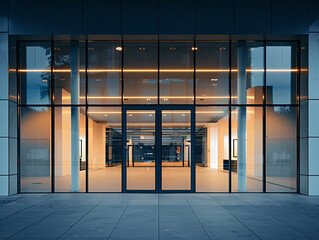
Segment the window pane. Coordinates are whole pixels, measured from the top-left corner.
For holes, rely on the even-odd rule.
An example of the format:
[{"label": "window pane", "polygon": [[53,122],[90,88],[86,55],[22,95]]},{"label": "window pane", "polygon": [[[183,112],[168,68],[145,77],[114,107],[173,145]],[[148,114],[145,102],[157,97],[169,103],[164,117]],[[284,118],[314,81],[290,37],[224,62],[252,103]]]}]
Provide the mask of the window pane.
[{"label": "window pane", "polygon": [[196,104],[228,104],[229,102],[229,42],[197,42],[196,45],[197,48],[196,53]]},{"label": "window pane", "polygon": [[50,192],[51,190],[50,166],[51,160],[51,120],[50,108],[46,107],[21,107],[20,145],[21,192]]},{"label": "window pane", "polygon": [[158,42],[124,42],[124,104],[156,104],[158,96],[158,52]]},{"label": "window pane", "polygon": [[50,62],[51,60],[51,49],[50,42],[38,42],[34,43],[24,42],[20,42],[20,62],[19,66],[20,88],[21,104],[50,104],[50,90],[51,68]]},{"label": "window pane", "polygon": [[267,134],[266,138],[267,148],[266,162],[267,164],[266,169],[267,173],[266,178],[267,184],[266,188],[268,192],[296,192],[296,180],[297,168],[296,164],[297,160],[296,149],[297,145],[296,130],[296,118],[297,108],[289,106],[275,106],[273,107],[267,107],[266,118],[266,130]]},{"label": "window pane", "polygon": [[229,120],[228,107],[196,107],[196,130],[195,134],[196,144],[196,192],[229,192]]},{"label": "window pane", "polygon": [[121,108],[117,107],[88,107],[88,126],[89,134],[88,138],[89,150],[89,192],[121,192],[122,150],[122,140],[121,117]]},{"label": "window pane", "polygon": [[155,147],[155,110],[130,110],[126,112],[127,123],[126,146],[126,152],[127,190],[155,190],[155,183],[156,171],[155,166],[156,162]]},{"label": "window pane", "polygon": [[298,68],[297,64],[298,60],[297,47],[297,42],[274,42],[267,44],[266,53],[266,57],[267,61],[266,65],[267,71],[266,69],[267,92],[266,99],[268,104],[295,104],[297,101],[297,90]]},{"label": "window pane", "polygon": [[121,104],[121,56],[122,48],[120,42],[88,42],[88,104]]},{"label": "window pane", "polygon": [[54,112],[55,122],[55,192],[85,192],[86,188],[86,150],[85,107],[56,107]]},{"label": "window pane", "polygon": [[263,102],[264,71],[264,47],[263,42],[253,42],[239,41],[233,43],[232,54],[232,104],[262,104]]},{"label": "window pane", "polygon": [[85,104],[85,53],[84,42],[71,41],[73,42],[55,42],[54,45],[54,102],[56,104]]},{"label": "window pane", "polygon": [[193,59],[194,50],[193,46],[193,42],[160,42],[160,104],[192,104],[194,96],[193,89],[194,70]]},{"label": "window pane", "polygon": [[162,133],[161,150],[162,188],[164,190],[191,190],[191,161],[192,163],[191,154],[191,110],[162,110]]},{"label": "window pane", "polygon": [[263,124],[263,107],[234,107],[232,111],[232,130],[231,134],[232,138],[232,160],[231,164],[232,174],[232,192],[263,192]]}]

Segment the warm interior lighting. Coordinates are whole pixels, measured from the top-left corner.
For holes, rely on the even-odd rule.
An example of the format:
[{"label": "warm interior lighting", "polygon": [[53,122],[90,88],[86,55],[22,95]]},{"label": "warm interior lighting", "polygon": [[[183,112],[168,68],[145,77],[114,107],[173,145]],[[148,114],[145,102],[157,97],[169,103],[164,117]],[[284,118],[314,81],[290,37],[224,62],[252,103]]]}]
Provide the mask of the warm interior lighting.
[{"label": "warm interior lighting", "polygon": [[118,51],[122,51],[122,47],[116,47],[115,49]]},{"label": "warm interior lighting", "polygon": [[[89,111],[88,114],[105,114],[103,115],[110,114],[120,114],[123,112],[119,111],[104,111],[100,112],[96,111]],[[132,114],[148,114],[150,115],[155,113],[155,111],[146,111],[140,110],[142,111],[127,111],[126,113],[130,115],[128,116],[132,116]],[[163,115],[168,114],[180,114],[184,115],[186,114],[190,114],[190,111],[178,111],[180,110],[172,111],[164,111],[166,110],[162,111]],[[196,111],[196,114],[220,114],[224,113],[224,111]]]},{"label": "warm interior lighting", "polygon": [[[123,96],[123,99],[144,99],[148,101],[149,101],[152,99],[156,99],[159,97],[155,96]],[[195,97],[189,96],[162,96],[159,98],[165,100],[163,101],[168,101],[168,99],[192,99]],[[88,96],[88,99],[121,99],[121,96]],[[230,96],[197,96],[196,99],[228,99],[229,97]],[[71,99],[71,96],[63,96],[62,99]],[[253,96],[247,96],[248,99],[255,99],[255,97]],[[233,98],[231,99],[236,99],[239,97],[235,96],[230,97]],[[85,99],[85,97],[83,96],[78,97],[81,99]]]},{"label": "warm interior lighting", "polygon": [[[194,72],[194,69],[160,69],[159,72],[168,73],[178,73],[180,72],[185,73],[190,72]],[[196,69],[195,72],[205,72],[209,73],[218,72],[224,72],[226,73],[230,71],[229,69]],[[124,72],[158,72],[158,69],[123,69],[123,73]],[[122,70],[120,69],[87,69],[87,73],[88,72],[121,72]],[[266,69],[266,73],[267,72],[297,72],[300,70],[298,69]],[[19,69],[19,72],[51,72],[51,70],[49,69]],[[264,72],[265,70],[263,69],[246,69],[247,72]],[[53,72],[71,72],[71,69],[54,69]],[[231,72],[238,72],[238,69],[232,69]],[[79,69],[79,72],[85,72],[86,70],[84,69]],[[307,71],[307,69],[301,69],[301,71]]]}]

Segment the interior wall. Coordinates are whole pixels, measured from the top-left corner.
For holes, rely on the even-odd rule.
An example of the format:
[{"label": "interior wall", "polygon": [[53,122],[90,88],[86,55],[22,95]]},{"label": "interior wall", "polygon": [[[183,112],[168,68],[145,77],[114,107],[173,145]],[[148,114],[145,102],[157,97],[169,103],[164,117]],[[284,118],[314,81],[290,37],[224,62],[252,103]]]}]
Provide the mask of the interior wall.
[{"label": "interior wall", "polygon": [[89,130],[89,170],[95,170],[100,169],[105,167],[105,153],[106,155],[105,146],[105,132],[106,124],[104,123],[98,123],[93,120],[89,118],[88,120]]}]

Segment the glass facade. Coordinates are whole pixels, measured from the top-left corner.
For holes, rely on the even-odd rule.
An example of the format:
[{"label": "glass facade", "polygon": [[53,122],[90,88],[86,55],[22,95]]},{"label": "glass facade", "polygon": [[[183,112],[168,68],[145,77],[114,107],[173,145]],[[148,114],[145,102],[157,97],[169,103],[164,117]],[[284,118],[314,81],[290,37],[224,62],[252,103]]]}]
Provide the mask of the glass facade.
[{"label": "glass facade", "polygon": [[297,192],[299,103],[299,43],[291,41],[94,41],[38,41],[34,42],[19,42],[18,56],[19,126],[20,131],[19,146],[20,163],[19,170],[21,192],[224,192]]}]

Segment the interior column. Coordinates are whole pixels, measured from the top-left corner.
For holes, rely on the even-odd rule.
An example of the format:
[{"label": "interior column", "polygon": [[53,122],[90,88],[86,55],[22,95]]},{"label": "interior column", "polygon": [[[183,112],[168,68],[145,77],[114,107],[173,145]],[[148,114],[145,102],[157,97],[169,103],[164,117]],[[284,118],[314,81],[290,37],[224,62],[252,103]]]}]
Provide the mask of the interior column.
[{"label": "interior column", "polygon": [[[238,124],[237,128],[238,140],[238,147],[237,170],[237,174],[238,192],[246,192],[246,107],[238,107]],[[238,48],[238,79],[237,84],[238,84],[237,88],[238,104],[246,104],[246,66],[247,54],[246,47],[244,42],[240,42]]]},{"label": "interior column", "polygon": [[[80,192],[79,181],[80,164],[79,155],[79,107],[71,107],[71,192]],[[71,105],[75,105],[79,104],[80,86],[79,63],[79,53],[78,44],[72,41],[70,51],[71,58],[70,62],[71,68]]]}]

